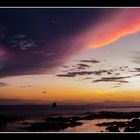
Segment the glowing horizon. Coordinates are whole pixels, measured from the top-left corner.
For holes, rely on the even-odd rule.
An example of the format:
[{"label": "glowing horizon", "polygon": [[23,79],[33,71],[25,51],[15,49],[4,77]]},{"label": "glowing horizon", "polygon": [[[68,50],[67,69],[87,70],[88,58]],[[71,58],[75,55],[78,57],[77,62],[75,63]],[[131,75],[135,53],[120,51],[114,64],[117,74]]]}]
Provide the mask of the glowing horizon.
[{"label": "glowing horizon", "polygon": [[[140,101],[139,89],[140,61],[139,55],[140,53],[139,41],[140,35],[140,8],[130,8],[104,9],[100,8],[96,9],[69,9],[71,10],[63,9],[46,9],[42,10],[36,9],[29,10],[7,9],[6,10],[0,9],[3,16],[0,15],[1,21],[3,26],[0,26],[0,74],[1,78],[0,83],[0,87],[1,91],[0,96],[0,101],[4,99],[31,100],[31,101],[40,100],[48,102],[54,102],[52,101],[63,102],[73,101],[89,102],[102,101],[106,100],[117,101],[127,100],[136,101]],[[19,13],[23,16],[22,19],[15,13]],[[16,24],[21,21],[21,24]]]}]

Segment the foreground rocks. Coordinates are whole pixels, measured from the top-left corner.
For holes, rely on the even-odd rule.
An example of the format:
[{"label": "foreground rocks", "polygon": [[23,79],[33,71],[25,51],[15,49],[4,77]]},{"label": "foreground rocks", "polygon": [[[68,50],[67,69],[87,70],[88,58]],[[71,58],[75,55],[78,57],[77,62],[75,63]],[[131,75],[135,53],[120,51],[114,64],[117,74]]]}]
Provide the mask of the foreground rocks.
[{"label": "foreground rocks", "polygon": [[21,129],[26,129],[28,131],[58,131],[63,130],[69,127],[73,127],[78,126],[84,124],[81,122],[79,122],[75,120],[79,118],[67,117],[49,117],[45,119],[44,118],[44,122],[38,122],[30,124],[31,125]]},{"label": "foreground rocks", "polygon": [[119,129],[119,127],[117,126],[109,126],[105,129],[109,131],[107,132],[120,132]]},{"label": "foreground rocks", "polygon": [[69,127],[73,127],[82,125],[83,123],[80,121],[85,120],[104,119],[129,119],[129,121],[120,121],[106,122],[95,124],[100,127],[104,126],[107,132],[120,132],[120,128],[124,128],[124,132],[139,132],[140,130],[140,120],[138,119],[140,116],[140,112],[107,112],[101,111],[103,112],[88,112],[84,114],[82,114],[78,116],[67,117],[59,116],[51,116],[44,119],[39,122],[31,123],[23,122],[23,123],[25,126],[21,128],[21,129],[32,132],[51,131],[62,131],[67,128]]},{"label": "foreground rocks", "polygon": [[[139,116],[140,118],[140,112],[107,112],[104,111],[100,112],[89,112],[76,116],[63,116],[56,114],[58,115],[50,115],[50,117],[47,117],[41,120],[34,121],[36,122],[26,120],[25,118],[11,117],[0,115],[0,127],[2,131],[4,131],[6,130],[2,128],[6,128],[7,124],[13,121],[21,121],[21,126],[18,127],[19,131],[42,132],[41,131],[49,132],[62,131],[66,129],[66,128],[79,126],[83,124],[81,121],[85,122],[87,122],[83,120],[94,120],[92,121],[99,119],[117,119],[117,121],[107,122],[104,122],[96,124],[97,126],[101,127],[105,127],[105,130],[109,132],[118,132],[122,131],[127,132],[140,132],[140,121]],[[125,121],[118,121],[120,119],[128,119]]]},{"label": "foreground rocks", "polygon": [[109,112],[101,111],[103,112],[94,113],[88,112],[86,116],[85,114],[85,117],[83,117],[84,120],[88,120],[99,119],[129,119],[136,118],[140,117],[140,112]]},{"label": "foreground rocks", "polygon": [[123,121],[125,122],[119,121],[114,121],[112,122],[106,122],[95,124],[98,126],[117,126],[121,128],[122,127],[124,127],[128,125],[128,121]]},{"label": "foreground rocks", "polygon": [[9,117],[2,115],[0,115],[0,129],[2,127],[6,127],[9,122],[16,121],[20,118],[16,117]]},{"label": "foreground rocks", "polygon": [[100,126],[106,126],[106,130],[109,132],[118,132],[119,128],[124,128],[124,132],[140,132],[140,119],[133,119],[129,121],[120,122],[116,122],[116,121],[113,122],[99,123],[95,125],[102,127]]}]

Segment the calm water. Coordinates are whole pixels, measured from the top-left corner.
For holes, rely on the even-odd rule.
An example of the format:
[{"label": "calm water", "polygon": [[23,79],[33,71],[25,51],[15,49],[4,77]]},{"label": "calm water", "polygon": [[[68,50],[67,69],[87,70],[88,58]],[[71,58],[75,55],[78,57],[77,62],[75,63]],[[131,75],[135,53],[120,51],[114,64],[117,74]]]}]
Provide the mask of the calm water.
[{"label": "calm water", "polygon": [[[12,122],[8,124],[6,128],[0,128],[0,131],[11,132],[19,132],[23,131],[25,132],[26,130],[19,129],[24,126],[24,127],[26,126],[22,124],[24,123],[22,122],[26,122],[30,123],[35,122],[42,121],[42,119],[48,116],[53,115],[59,116],[62,115],[80,115],[87,112],[96,112],[105,111],[124,112],[140,112],[140,108],[85,108],[73,107],[67,106],[69,107],[60,107],[53,109],[51,107],[41,106],[34,107],[34,106],[25,107],[21,106],[23,107],[0,107],[0,114],[3,114],[7,116],[8,113],[8,116],[18,116],[23,117],[25,118],[21,121]],[[70,127],[66,129],[62,130],[62,132],[98,132],[102,131],[106,132],[105,127],[100,127],[95,125],[98,123],[106,122],[119,121],[127,121],[127,119],[98,119],[94,120],[84,120],[80,122],[83,122],[83,125],[74,127]],[[123,131],[123,129],[120,129],[120,131]],[[27,126],[30,124],[25,125]]]},{"label": "calm water", "polygon": [[[60,131],[61,132],[102,132],[100,131],[106,132],[105,128],[107,127],[101,126],[103,127],[97,126],[95,125],[98,123],[106,122],[119,121],[128,121],[128,119],[98,119],[96,120],[85,120],[80,122],[83,122],[83,125],[74,127],[70,127]],[[19,128],[26,126],[22,124],[24,122],[28,122],[32,123],[33,122],[37,122],[35,121],[40,122],[38,121],[42,122],[41,120],[31,119],[25,119],[27,120],[14,122],[8,124],[6,128],[4,128],[0,129],[1,132],[28,132],[25,130]],[[124,129],[123,128],[119,130],[121,131],[122,133]],[[29,125],[25,125],[27,126]]]},{"label": "calm water", "polygon": [[[106,122],[121,121],[128,121],[128,119],[98,119],[96,120],[88,120],[80,121],[84,123],[83,125],[74,127],[74,128],[71,127],[70,129],[70,127],[64,130],[64,132],[99,132],[103,131],[106,132],[105,128],[107,128],[103,126],[101,127],[95,125],[98,123]],[[124,129],[123,128],[119,130],[121,131],[122,133]]]},{"label": "calm water", "polygon": [[133,107],[129,108],[125,107],[117,108],[110,108],[106,107],[102,108],[96,107],[88,107],[72,106],[66,106],[58,107],[53,109],[52,107],[46,106],[4,106],[0,106],[0,114],[2,114],[12,116],[19,116],[32,117],[30,116],[39,117],[45,117],[49,115],[80,115],[87,112],[96,112],[105,111],[122,112],[140,112],[140,107],[135,108]]}]

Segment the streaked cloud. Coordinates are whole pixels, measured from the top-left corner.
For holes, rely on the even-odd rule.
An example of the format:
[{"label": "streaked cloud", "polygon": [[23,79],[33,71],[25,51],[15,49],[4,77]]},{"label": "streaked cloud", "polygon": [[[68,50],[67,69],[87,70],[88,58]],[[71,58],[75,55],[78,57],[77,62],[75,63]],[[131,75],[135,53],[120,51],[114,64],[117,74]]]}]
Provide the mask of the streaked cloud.
[{"label": "streaked cloud", "polygon": [[9,86],[9,84],[5,82],[0,82],[0,87],[4,87]]},{"label": "streaked cloud", "polygon": [[129,82],[123,79],[131,78],[131,76],[126,76],[124,77],[103,77],[100,79],[94,80],[93,83],[98,82],[116,82],[123,83],[127,83]]},{"label": "streaked cloud", "polygon": [[99,60],[91,59],[89,60],[80,60],[80,62],[91,63],[99,63],[100,61]]}]

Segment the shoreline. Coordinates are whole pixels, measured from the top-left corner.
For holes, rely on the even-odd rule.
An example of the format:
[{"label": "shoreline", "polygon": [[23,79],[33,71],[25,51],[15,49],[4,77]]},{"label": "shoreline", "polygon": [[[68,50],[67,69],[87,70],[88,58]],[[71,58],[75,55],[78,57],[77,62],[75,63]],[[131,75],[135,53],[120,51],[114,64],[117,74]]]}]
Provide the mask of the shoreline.
[{"label": "shoreline", "polygon": [[[9,117],[2,115],[0,115],[0,132],[8,132],[8,130],[12,130],[14,132],[64,132],[62,131],[67,132],[71,131],[78,132],[79,130],[83,130],[83,132],[93,130],[92,132],[96,131],[97,129],[99,132],[100,128],[99,130],[100,127],[102,132],[120,132],[120,129],[126,132],[139,132],[140,130],[140,112],[114,112],[102,111],[100,112],[85,112],[84,114],[78,115],[67,115],[67,116],[62,114],[56,115],[50,115],[36,119],[21,116],[17,116]],[[92,129],[95,128],[96,130]]]}]

